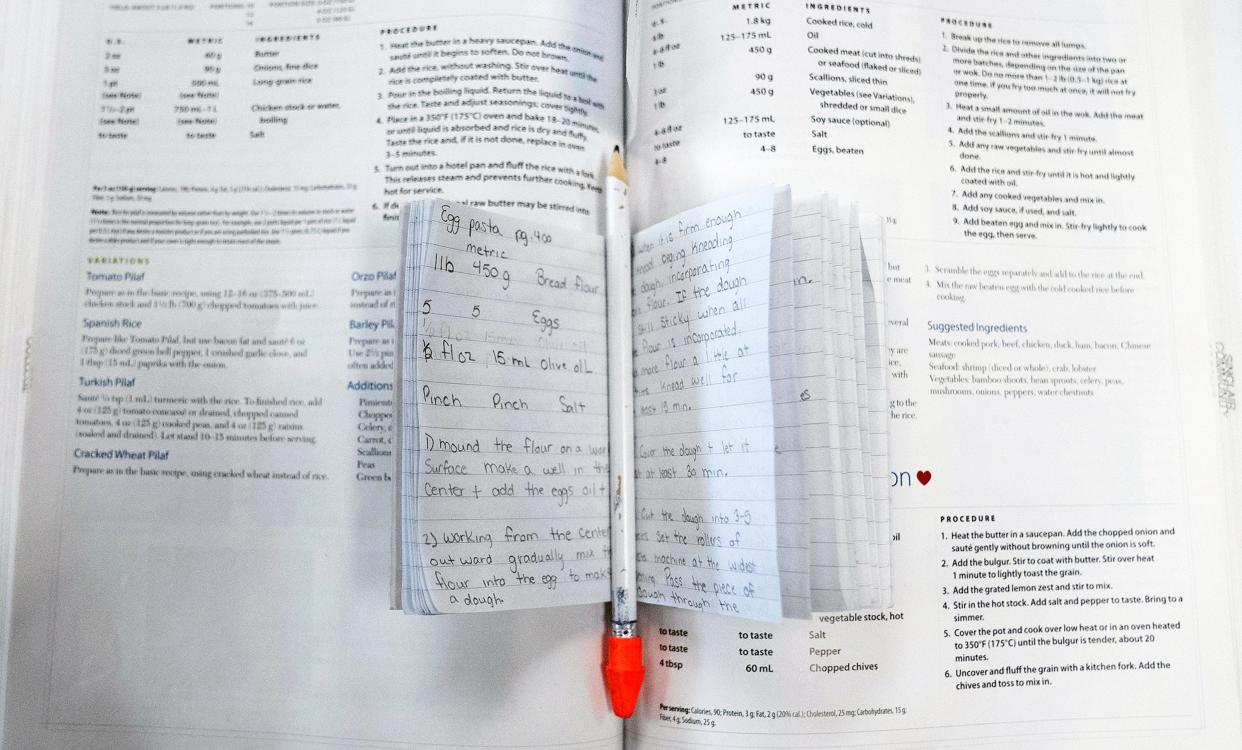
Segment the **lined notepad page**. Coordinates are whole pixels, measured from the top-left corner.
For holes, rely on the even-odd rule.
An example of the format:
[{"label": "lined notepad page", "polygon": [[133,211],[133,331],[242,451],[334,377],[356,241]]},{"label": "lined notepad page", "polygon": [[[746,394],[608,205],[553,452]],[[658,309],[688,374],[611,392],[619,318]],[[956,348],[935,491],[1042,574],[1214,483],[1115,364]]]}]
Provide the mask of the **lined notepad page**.
[{"label": "lined notepad page", "polygon": [[773,232],[773,188],[767,188],[695,208],[637,233],[634,239],[634,342],[639,600],[760,619],[781,617],[781,593],[777,546],[772,396],[769,357],[769,269]]},{"label": "lined notepad page", "polygon": [[873,482],[871,429],[870,424],[871,413],[868,406],[868,350],[866,345],[862,259],[862,246],[859,225],[859,212],[857,204],[843,204],[843,218],[848,219],[846,272],[849,280],[849,303],[854,351],[855,402],[858,415],[861,474],[865,501],[864,506],[867,522],[867,555],[871,586],[867,606],[876,606],[880,598],[878,577],[879,551],[876,518],[876,496]]},{"label": "lined notepad page", "polygon": [[830,293],[831,274],[827,260],[831,251],[826,204],[822,196],[796,203],[793,228],[795,272],[794,298],[803,453],[806,489],[809,508],[810,583],[813,608],[820,611],[853,608],[861,602],[855,581],[854,550],[851,540],[844,479],[837,471],[843,464],[837,399],[835,314],[830,314],[833,304]]},{"label": "lined notepad page", "polygon": [[888,376],[886,322],[887,311],[886,286],[885,223],[883,217],[872,214],[862,214],[860,218],[867,364],[869,422],[871,431],[871,468],[876,510],[876,540],[878,545],[879,607],[892,606],[891,540],[892,536],[890,464],[889,454],[890,414],[888,396]]},{"label": "lined notepad page", "polygon": [[794,202],[786,186],[746,194],[688,211],[635,235],[634,284],[639,596],[642,601],[754,618],[807,617],[809,613],[886,605],[890,600],[886,371],[883,353],[883,277],[864,257],[864,244],[882,258],[882,224],[863,220],[855,205],[830,195]]},{"label": "lined notepad page", "polygon": [[841,203],[835,196],[826,198],[828,224],[826,230],[830,240],[830,251],[826,256],[830,284],[826,291],[831,321],[837,392],[838,431],[841,463],[833,472],[843,480],[850,534],[854,552],[855,582],[861,597],[858,606],[867,606],[874,596],[873,555],[867,511],[868,502],[864,480],[864,461],[857,403],[857,371],[851,296],[848,213],[843,213]]},{"label": "lined notepad page", "polygon": [[400,552],[403,608],[410,612],[439,613],[499,610],[606,601],[609,595],[609,541],[606,346],[603,242],[599,236],[544,227],[447,201],[429,200],[412,204],[409,212],[406,255],[403,268],[402,353],[399,378],[401,413]]},{"label": "lined notepad page", "polygon": [[791,190],[785,185],[774,193],[774,215],[770,270],[769,355],[774,416],[775,468],[775,503],[779,568],[781,578],[782,610],[785,617],[808,618],[811,612],[809,519],[802,451],[802,404],[798,387],[796,320],[794,285],[793,209]]}]

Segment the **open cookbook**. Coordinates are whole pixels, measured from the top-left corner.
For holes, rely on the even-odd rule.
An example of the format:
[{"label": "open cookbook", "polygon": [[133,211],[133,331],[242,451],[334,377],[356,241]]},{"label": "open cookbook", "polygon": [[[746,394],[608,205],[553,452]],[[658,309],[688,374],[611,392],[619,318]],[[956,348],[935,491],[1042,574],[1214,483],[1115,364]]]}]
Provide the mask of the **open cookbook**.
[{"label": "open cookbook", "polygon": [[[41,749],[513,748],[654,749],[845,747],[1167,748],[1241,747],[1237,380],[1242,151],[1242,9],[1225,0],[860,2],[352,0],[139,3],[10,1],[0,5],[0,660],[3,747]],[[639,622],[648,673],[635,713],[614,717],[601,673],[609,591],[603,308],[604,159],[620,143],[626,156],[633,235],[633,333]]]}]

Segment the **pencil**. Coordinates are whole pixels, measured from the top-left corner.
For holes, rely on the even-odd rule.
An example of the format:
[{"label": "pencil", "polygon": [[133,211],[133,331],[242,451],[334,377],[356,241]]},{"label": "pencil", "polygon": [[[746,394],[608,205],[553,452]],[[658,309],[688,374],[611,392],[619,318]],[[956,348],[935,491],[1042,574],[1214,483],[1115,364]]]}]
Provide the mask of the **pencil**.
[{"label": "pencil", "polygon": [[611,527],[612,615],[604,673],[614,713],[624,718],[633,713],[644,674],[641,641],[637,632],[636,571],[634,526],[635,506],[633,493],[634,463],[631,262],[631,246],[627,178],[620,147],[615,146],[610,156],[605,184],[606,204],[606,249],[609,448],[611,497]]}]

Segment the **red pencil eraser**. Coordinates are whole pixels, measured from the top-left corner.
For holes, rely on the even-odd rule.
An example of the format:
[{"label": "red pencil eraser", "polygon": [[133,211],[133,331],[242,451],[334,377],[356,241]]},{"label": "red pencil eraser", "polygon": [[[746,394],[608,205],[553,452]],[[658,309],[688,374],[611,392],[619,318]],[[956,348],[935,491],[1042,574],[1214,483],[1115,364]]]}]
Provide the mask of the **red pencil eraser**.
[{"label": "red pencil eraser", "polygon": [[629,718],[634,712],[645,673],[642,661],[642,645],[640,637],[620,637],[610,636],[608,640],[607,657],[604,666],[605,679],[614,712],[618,717]]}]

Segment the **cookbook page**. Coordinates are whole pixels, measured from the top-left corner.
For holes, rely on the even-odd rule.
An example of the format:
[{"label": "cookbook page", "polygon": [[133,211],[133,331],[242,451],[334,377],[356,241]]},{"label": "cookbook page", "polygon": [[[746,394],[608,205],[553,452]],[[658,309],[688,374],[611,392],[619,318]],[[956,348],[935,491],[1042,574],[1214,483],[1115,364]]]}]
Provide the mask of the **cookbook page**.
[{"label": "cookbook page", "polygon": [[[1204,0],[1187,4],[1187,53],[1189,65],[1200,72],[1191,83],[1191,95],[1198,103],[1194,121],[1196,142],[1212,144],[1211,157],[1197,160],[1201,183],[1209,187],[1200,195],[1198,220],[1210,235],[1215,251],[1205,262],[1207,304],[1213,312],[1214,331],[1210,335],[1212,374],[1216,404],[1216,427],[1226,455],[1236,457],[1242,449],[1242,419],[1238,412],[1238,361],[1242,351],[1242,307],[1238,303],[1242,289],[1242,265],[1235,248],[1242,226],[1242,218],[1236,208],[1242,201],[1242,94],[1230,72],[1242,65],[1242,7],[1224,0]],[[1224,480],[1237,498],[1242,492],[1242,467],[1227,459],[1223,467]],[[1230,503],[1235,539],[1242,538],[1242,521],[1235,503]],[[1242,548],[1232,546],[1235,571],[1242,570]],[[1235,623],[1242,616],[1235,599]]]},{"label": "cookbook page", "polygon": [[648,606],[642,614],[652,668],[628,741],[641,748],[943,744],[1023,746],[1231,746],[1239,743],[1227,519],[1203,262],[1215,251],[1199,227],[1190,87],[1179,6],[1171,3],[1041,3],[1003,6],[980,2],[734,3],[711,0],[653,0],[638,7],[637,112],[629,146],[639,224],[760,181],[791,182],[798,191],[837,191],[886,216],[894,608],[821,616],[810,624],[746,624]]},{"label": "cookbook page", "polygon": [[[28,364],[33,323],[34,291],[38,254],[35,249],[43,203],[39,200],[48,148],[47,126],[51,101],[50,94],[57,6],[24,1],[5,3],[0,9],[0,86],[6,93],[0,100],[0,302],[0,425],[22,425],[30,386]],[[0,430],[0,593],[0,674],[4,673],[10,617],[11,555],[20,476],[23,434],[19,428]],[[5,687],[0,679],[0,718]]]},{"label": "cookbook page", "polygon": [[601,159],[621,134],[621,11],[567,3],[285,2],[75,4],[65,7],[59,50],[48,228],[44,239],[24,488],[20,503],[4,746],[49,748],[472,747],[618,747],[620,723],[610,712],[599,671],[602,608],[412,619],[388,610],[395,302],[401,204],[423,195],[461,200],[548,224],[599,232]]}]

